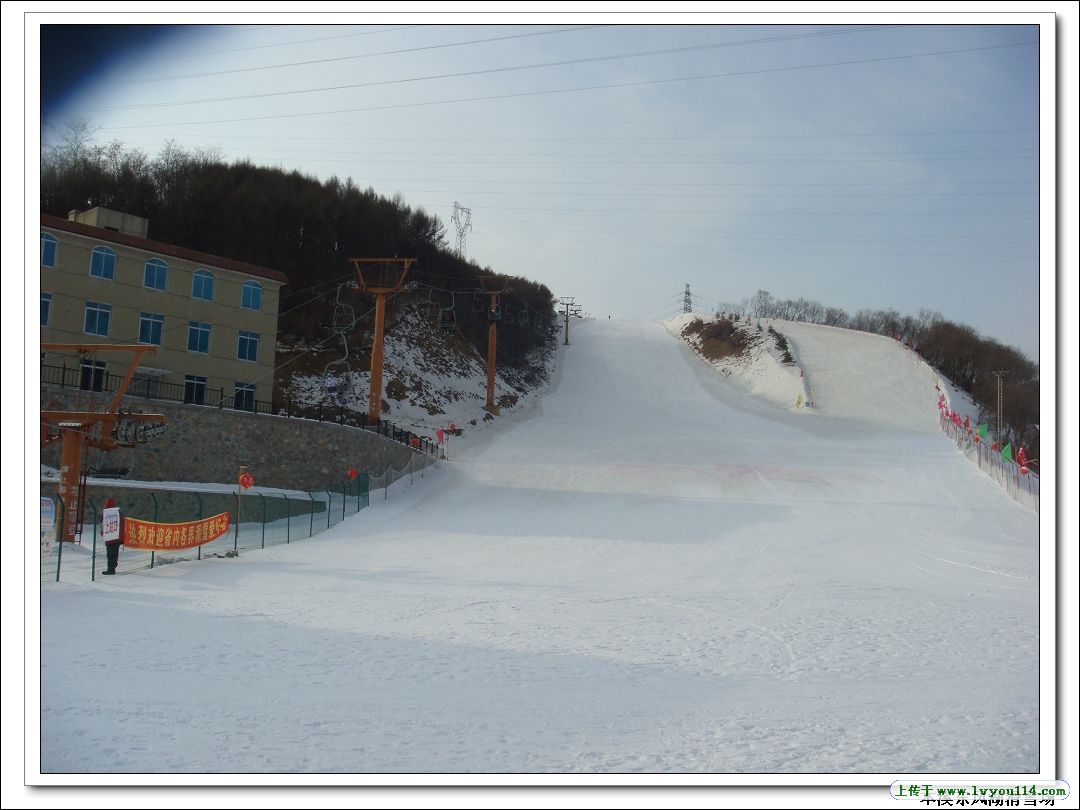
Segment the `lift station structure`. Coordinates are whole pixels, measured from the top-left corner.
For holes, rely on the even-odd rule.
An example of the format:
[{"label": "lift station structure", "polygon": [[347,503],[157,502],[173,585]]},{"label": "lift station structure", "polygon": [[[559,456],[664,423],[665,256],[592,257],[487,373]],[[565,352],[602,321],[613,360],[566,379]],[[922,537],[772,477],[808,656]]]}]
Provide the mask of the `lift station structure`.
[{"label": "lift station structure", "polygon": [[80,531],[83,520],[86,475],[84,457],[88,448],[110,451],[123,447],[134,447],[164,432],[167,420],[163,414],[126,412],[120,410],[122,398],[144,353],[154,353],[155,347],[146,345],[59,343],[42,343],[42,351],[75,352],[82,356],[92,358],[102,352],[130,352],[134,355],[109,404],[103,411],[94,411],[93,390],[86,411],[62,411],[42,410],[41,415],[41,449],[55,441],[61,441],[61,460],[58,493],[63,505],[63,542],[73,542]]}]

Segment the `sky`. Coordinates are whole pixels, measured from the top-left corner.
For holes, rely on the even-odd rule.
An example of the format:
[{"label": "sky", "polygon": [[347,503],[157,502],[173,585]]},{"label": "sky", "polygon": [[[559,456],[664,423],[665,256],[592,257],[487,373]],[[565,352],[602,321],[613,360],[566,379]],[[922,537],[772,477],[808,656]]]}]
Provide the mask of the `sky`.
[{"label": "sky", "polygon": [[1028,12],[1014,15],[826,14],[677,15],[553,14],[527,25],[508,15],[389,15],[333,25],[331,16],[284,15],[285,24],[267,24],[256,15],[233,15],[226,26],[203,14],[126,18],[106,15],[41,17],[41,134],[47,143],[61,136],[68,121],[84,118],[100,143],[118,139],[155,157],[166,142],[217,149],[225,160],[249,160],[326,179],[344,177],[441,218],[455,246],[454,202],[470,210],[465,254],[482,266],[546,283],[556,296],[572,296],[593,316],[652,318],[676,314],[688,283],[698,311],[743,301],[762,288],[778,298],[805,298],[848,310],[893,308],[905,315],[932,309],[1039,360],[1040,288],[1040,120],[1039,23],[1053,18]]}]

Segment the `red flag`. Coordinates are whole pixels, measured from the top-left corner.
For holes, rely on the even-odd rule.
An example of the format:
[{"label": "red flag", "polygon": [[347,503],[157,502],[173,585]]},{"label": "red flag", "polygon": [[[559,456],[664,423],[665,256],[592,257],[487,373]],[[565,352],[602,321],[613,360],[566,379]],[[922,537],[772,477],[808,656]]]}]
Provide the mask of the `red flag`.
[{"label": "red flag", "polygon": [[1022,446],[1017,453],[1016,460],[1018,464],[1022,467],[1027,467],[1027,458],[1025,450]]}]

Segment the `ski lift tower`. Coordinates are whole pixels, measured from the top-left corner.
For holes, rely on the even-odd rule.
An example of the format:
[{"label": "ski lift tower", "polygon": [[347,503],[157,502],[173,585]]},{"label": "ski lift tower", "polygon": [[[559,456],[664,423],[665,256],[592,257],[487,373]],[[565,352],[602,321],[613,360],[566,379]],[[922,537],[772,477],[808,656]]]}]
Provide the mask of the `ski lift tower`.
[{"label": "ski lift tower", "polygon": [[368,410],[368,421],[377,425],[381,415],[384,322],[385,318],[385,302],[388,295],[396,294],[403,289],[406,276],[417,260],[413,258],[398,258],[353,258],[349,260],[354,266],[357,272],[361,292],[372,294],[376,298],[375,332],[371,357],[371,371]]},{"label": "ski lift tower", "polygon": [[497,323],[501,316],[501,311],[499,307],[499,296],[509,291],[504,278],[497,276],[479,278],[484,293],[490,297],[488,316],[489,321],[486,396],[485,410],[498,416],[499,409],[494,400],[495,386],[497,331]]},{"label": "ski lift tower", "polygon": [[41,351],[77,352],[81,356],[95,357],[99,352],[130,352],[135,354],[117,387],[111,403],[102,411],[95,411],[92,392],[88,411],[41,411],[41,449],[54,441],[61,440],[61,462],[58,492],[64,508],[63,542],[73,542],[81,527],[85,492],[84,451],[90,447],[110,451],[123,447],[133,447],[164,432],[167,420],[163,414],[125,413],[119,409],[123,395],[140,363],[142,354],[155,352],[155,347],[146,345],[42,343]]}]

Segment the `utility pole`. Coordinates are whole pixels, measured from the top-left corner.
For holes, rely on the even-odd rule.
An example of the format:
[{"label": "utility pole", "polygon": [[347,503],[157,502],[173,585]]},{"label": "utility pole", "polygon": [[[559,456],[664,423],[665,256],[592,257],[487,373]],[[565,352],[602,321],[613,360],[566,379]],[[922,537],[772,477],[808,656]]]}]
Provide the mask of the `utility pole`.
[{"label": "utility pole", "polygon": [[501,316],[501,312],[499,308],[499,296],[506,293],[509,289],[502,277],[481,277],[480,282],[484,293],[488,295],[490,300],[488,314],[489,325],[488,334],[488,347],[486,393],[486,402],[483,409],[498,416],[499,409],[494,400],[496,367],[497,331],[497,323]]},{"label": "utility pole", "polygon": [[689,283],[685,283],[685,291],[683,297],[683,313],[690,313],[693,311],[692,304],[692,297]]},{"label": "utility pole", "polygon": [[561,297],[558,302],[565,306],[565,330],[564,345],[569,345],[569,332],[570,312],[570,308],[574,301],[574,297]]},{"label": "utility pole", "polygon": [[999,370],[992,372],[997,379],[997,427],[995,436],[1000,445],[1003,440],[1002,430],[1003,410],[1003,377],[1008,374],[1008,370]]},{"label": "utility pole", "polygon": [[357,272],[361,292],[373,294],[376,300],[375,332],[371,357],[371,369],[368,411],[368,421],[377,425],[381,415],[384,322],[385,318],[385,302],[388,295],[395,294],[402,290],[405,278],[412,266],[417,260],[413,258],[398,258],[353,258],[349,260],[354,266]]}]

